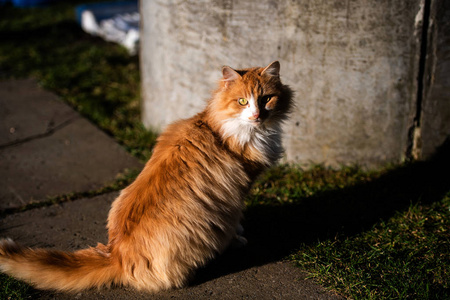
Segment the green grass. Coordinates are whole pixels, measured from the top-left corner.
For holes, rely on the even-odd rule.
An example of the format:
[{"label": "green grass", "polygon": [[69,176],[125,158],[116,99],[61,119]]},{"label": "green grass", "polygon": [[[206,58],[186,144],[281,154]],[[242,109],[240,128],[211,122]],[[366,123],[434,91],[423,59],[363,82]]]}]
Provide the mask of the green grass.
[{"label": "green grass", "polygon": [[363,182],[370,182],[380,175],[383,171],[364,171],[360,168],[356,167],[344,167],[338,170],[323,167],[319,165],[305,170],[299,167],[286,164],[282,164],[271,169],[260,177],[252,189],[247,201],[247,206],[270,205],[278,205],[298,203],[304,199],[308,198],[331,191],[350,187]]},{"label": "green grass", "polygon": [[302,249],[292,256],[299,266],[309,271],[312,277],[322,284],[335,289],[341,293],[354,299],[450,299],[450,198],[450,192],[441,201],[428,205],[413,205],[405,212],[398,213],[390,219],[376,224],[372,229],[352,237],[340,237],[329,239],[310,245],[305,245]]},{"label": "green grass", "polygon": [[[447,175],[449,170],[448,149],[443,155],[430,162],[407,164],[368,172],[356,167],[344,167],[338,170],[317,166],[305,170],[293,165],[280,165],[270,170],[258,180],[247,198],[246,227],[249,239],[256,240],[262,261],[288,256],[319,282],[343,295],[357,299],[449,299],[450,241],[449,223],[450,217],[450,183]],[[140,95],[139,61],[137,57],[130,57],[122,47],[88,36],[80,30],[74,19],[74,1],[40,9],[17,9],[9,6],[0,8],[0,79],[34,76],[46,88],[53,91],[78,111],[112,136],[131,153],[142,160],[149,159],[156,135],[144,129],[140,121],[139,101]],[[0,274],[0,299],[25,299],[34,293],[33,288]],[[87,195],[66,195],[49,200],[49,203],[58,203],[122,188],[136,175],[129,174],[114,183]]]},{"label": "green grass", "polygon": [[0,299],[8,300],[25,299],[30,299],[34,293],[34,289],[30,286],[24,282],[18,281],[10,277],[0,273]]},{"label": "green grass", "polygon": [[[297,167],[283,165],[273,168],[260,179],[252,190],[248,200],[248,215],[252,222],[258,222],[257,228],[266,232],[262,238],[272,240],[266,244],[275,243],[289,249],[279,254],[285,254],[319,283],[353,299],[450,299],[450,180],[444,175],[450,166],[447,146],[441,153],[428,162],[406,164],[377,171],[365,172],[358,168],[327,169],[319,166],[304,171]],[[269,225],[263,225],[269,217],[273,219]],[[293,237],[294,241],[280,242]]]}]

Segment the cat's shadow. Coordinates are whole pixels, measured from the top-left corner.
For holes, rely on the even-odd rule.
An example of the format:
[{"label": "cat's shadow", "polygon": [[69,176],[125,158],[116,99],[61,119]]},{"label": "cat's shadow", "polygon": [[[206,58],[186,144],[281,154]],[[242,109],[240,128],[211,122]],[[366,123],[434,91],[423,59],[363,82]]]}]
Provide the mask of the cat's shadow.
[{"label": "cat's shadow", "polygon": [[441,200],[450,189],[450,181],[447,175],[450,168],[450,138],[444,144],[433,158],[425,162],[418,162],[397,168],[370,182],[343,189],[327,192],[317,196],[303,199],[296,199],[297,204],[253,207],[246,210],[243,224],[245,231],[244,235],[249,242],[246,247],[228,250],[205,267],[197,271],[191,285],[197,285],[215,278],[272,262],[283,260],[300,248],[302,244],[310,244],[326,238],[332,238],[338,235],[342,237],[349,237],[369,229],[375,224],[392,216],[397,212],[405,210],[412,204],[418,203],[427,204]]}]

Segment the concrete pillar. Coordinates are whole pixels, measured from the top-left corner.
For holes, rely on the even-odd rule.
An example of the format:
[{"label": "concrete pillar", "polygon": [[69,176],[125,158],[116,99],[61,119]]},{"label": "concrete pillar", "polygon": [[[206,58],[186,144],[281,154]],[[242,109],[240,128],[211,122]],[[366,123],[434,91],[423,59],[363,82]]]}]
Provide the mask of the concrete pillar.
[{"label": "concrete pillar", "polygon": [[142,29],[141,58],[143,123],[150,128],[161,131],[169,123],[180,118],[189,117],[202,109],[220,77],[222,64],[237,68],[266,65],[273,60],[280,60],[282,81],[294,89],[296,107],[291,119],[285,126],[285,138],[286,160],[302,164],[321,163],[326,165],[359,164],[370,167],[403,160],[412,142],[409,132],[415,124],[421,37],[424,0],[377,1],[373,0],[323,1],[293,0],[254,0],[242,1],[224,0],[170,1],[141,1]]},{"label": "concrete pillar", "polygon": [[415,156],[418,158],[428,158],[435,152],[436,148],[443,144],[445,140],[450,138],[450,2],[443,0],[432,0],[430,4],[430,9],[429,24],[427,32],[426,51],[424,59],[423,88],[420,95],[422,98],[419,109],[421,109],[417,126],[417,130],[419,135],[416,139],[415,150]]}]

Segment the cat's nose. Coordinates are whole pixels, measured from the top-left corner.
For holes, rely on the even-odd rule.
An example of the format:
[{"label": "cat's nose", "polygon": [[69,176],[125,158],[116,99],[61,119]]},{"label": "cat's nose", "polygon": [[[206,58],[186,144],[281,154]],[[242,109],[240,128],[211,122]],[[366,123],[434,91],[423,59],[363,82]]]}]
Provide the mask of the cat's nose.
[{"label": "cat's nose", "polygon": [[252,112],[252,116],[248,118],[251,120],[255,120],[259,117],[259,113],[257,110],[256,112]]}]

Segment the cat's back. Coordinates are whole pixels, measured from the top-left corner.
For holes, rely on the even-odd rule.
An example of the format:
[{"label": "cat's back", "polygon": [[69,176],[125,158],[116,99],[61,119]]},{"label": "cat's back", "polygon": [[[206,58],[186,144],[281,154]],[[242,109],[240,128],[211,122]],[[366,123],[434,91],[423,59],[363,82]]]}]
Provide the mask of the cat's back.
[{"label": "cat's back", "polygon": [[[221,207],[228,207],[228,212],[242,209],[242,197],[250,181],[245,171],[244,166],[235,155],[224,146],[219,136],[213,131],[200,113],[192,118],[178,121],[170,125],[159,138],[151,159],[147,165],[150,183],[152,182],[151,188],[158,190],[158,198],[165,199],[186,199],[185,204],[193,203],[192,200],[196,199],[204,205],[212,207],[220,205],[211,211],[217,211]],[[191,209],[186,207],[186,211]],[[204,213],[199,211],[195,213]]]},{"label": "cat's back", "polygon": [[210,127],[204,118],[202,113],[188,119],[180,120],[168,126],[166,130],[162,133],[158,139],[158,143],[154,150],[153,157],[161,159],[176,159],[178,155],[183,159],[190,160],[194,159],[207,158],[230,156],[219,137]]}]

